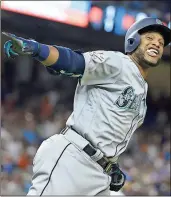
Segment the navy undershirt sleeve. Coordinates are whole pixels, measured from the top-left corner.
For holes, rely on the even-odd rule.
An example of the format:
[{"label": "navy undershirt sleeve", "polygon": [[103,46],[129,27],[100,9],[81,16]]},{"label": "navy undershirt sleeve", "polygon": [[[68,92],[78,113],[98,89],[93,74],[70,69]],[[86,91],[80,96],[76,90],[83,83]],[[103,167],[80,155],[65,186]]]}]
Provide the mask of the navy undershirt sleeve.
[{"label": "navy undershirt sleeve", "polygon": [[85,61],[84,56],[83,56],[81,51],[74,51],[68,48],[59,46],[53,46],[56,47],[58,49],[59,53],[59,57],[58,61],[54,64],[50,66],[46,66],[47,70],[52,74],[60,74],[73,77],[82,77],[83,73],[84,73],[85,65]]}]

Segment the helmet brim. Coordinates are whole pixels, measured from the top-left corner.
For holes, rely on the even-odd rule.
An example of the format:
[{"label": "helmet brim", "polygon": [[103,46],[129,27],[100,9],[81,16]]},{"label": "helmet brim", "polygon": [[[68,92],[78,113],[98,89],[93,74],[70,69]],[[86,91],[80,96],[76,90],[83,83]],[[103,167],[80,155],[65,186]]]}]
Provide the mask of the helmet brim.
[{"label": "helmet brim", "polygon": [[146,27],[145,27],[138,31],[140,34],[150,31],[154,31],[158,32],[163,36],[164,40],[164,46],[167,46],[171,41],[171,29],[166,26],[158,24],[152,24],[154,25],[150,25]]}]

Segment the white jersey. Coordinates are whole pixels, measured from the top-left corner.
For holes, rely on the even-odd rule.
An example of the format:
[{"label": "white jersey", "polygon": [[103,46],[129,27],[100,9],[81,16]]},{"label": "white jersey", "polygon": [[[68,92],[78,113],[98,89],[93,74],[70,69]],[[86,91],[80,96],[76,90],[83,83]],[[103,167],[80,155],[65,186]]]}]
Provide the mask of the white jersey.
[{"label": "white jersey", "polygon": [[145,117],[147,106],[146,108],[147,85],[138,68],[128,56],[120,52],[108,51],[94,51],[92,52],[87,52],[83,54],[85,59],[85,70],[83,76],[79,82],[76,89],[74,101],[74,110],[67,122],[67,126],[72,126],[81,135],[89,141],[95,148],[99,148],[107,157],[115,157],[120,155],[126,148],[134,131],[143,123]]}]

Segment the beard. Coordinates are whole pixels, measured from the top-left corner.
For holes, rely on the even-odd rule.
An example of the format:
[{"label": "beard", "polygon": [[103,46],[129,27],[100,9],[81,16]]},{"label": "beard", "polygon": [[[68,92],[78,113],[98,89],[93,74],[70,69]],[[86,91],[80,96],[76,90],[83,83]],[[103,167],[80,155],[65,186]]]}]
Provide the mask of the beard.
[{"label": "beard", "polygon": [[152,62],[147,60],[146,58],[145,60],[145,55],[144,55],[145,53],[139,46],[134,53],[133,55],[138,64],[141,65],[142,68],[156,67],[157,66],[160,64],[161,58],[155,63]]}]

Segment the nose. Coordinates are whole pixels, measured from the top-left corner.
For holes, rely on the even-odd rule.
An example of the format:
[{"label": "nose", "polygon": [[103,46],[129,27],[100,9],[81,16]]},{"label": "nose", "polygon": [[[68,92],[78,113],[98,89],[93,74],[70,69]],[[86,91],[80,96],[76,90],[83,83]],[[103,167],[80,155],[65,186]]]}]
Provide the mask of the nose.
[{"label": "nose", "polygon": [[154,45],[159,48],[160,48],[160,44],[159,41],[155,40],[153,43],[153,45]]}]

